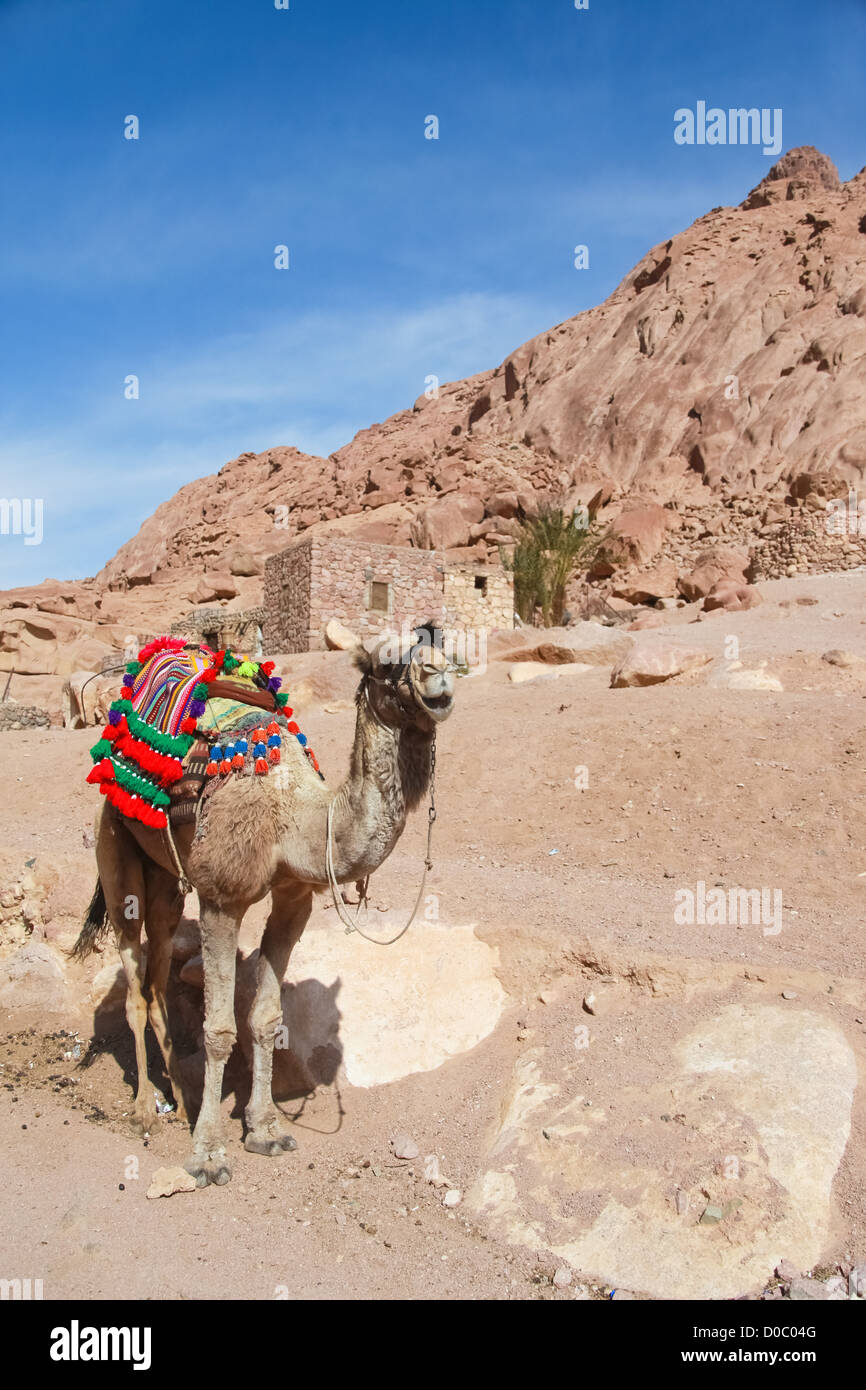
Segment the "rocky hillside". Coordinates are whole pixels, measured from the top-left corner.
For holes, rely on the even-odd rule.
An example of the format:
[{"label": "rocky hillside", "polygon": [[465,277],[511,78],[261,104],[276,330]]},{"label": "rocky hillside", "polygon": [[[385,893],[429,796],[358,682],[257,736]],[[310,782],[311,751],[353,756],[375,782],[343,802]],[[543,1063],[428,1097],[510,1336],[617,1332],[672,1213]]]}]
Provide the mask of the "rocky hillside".
[{"label": "rocky hillside", "polygon": [[[442,387],[439,394],[363,431],[327,460],[284,446],[234,459],[213,476],[190,483],[164,503],[91,582],[8,592],[0,601],[0,669],[26,670],[47,639],[28,631],[26,614],[38,610],[79,626],[51,637],[62,664],[78,662],[74,641],[117,640],[117,626],[166,625],[192,604],[215,600],[235,607],[259,601],[263,559],[312,526],[371,538],[435,548],[482,560],[508,535],[515,517],[543,494],[603,504],[605,523],[637,504],[665,508],[665,525],[642,518],[640,541],[613,556],[620,568],[660,557],[681,568],[703,537],[732,535],[741,547],[785,522],[785,504],[827,495],[827,485],[859,484],[866,466],[866,399],[861,387],[866,347],[866,170],[842,184],[830,159],[806,146],[786,154],[738,207],[715,208],[679,234],[649,251],[605,302],[528,341],[494,370]],[[43,670],[52,663],[45,653],[34,662]]]}]

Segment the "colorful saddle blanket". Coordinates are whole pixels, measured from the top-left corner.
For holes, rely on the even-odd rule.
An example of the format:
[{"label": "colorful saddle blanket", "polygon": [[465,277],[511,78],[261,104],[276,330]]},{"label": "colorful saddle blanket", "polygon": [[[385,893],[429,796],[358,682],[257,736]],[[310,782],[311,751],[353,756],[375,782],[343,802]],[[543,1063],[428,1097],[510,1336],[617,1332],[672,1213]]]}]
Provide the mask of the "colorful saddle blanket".
[{"label": "colorful saddle blanket", "polygon": [[102,737],[90,751],[95,764],[87,778],[124,814],[154,828],[166,827],[171,806],[173,823],[191,820],[205,778],[253,773],[264,776],[279,761],[284,731],[294,736],[320,778],[319,764],[293,717],[272,662],[258,663],[226,651],[215,652],[206,646],[188,647],[182,638],[161,637],[147,645],[127,667],[120,699],[112,704]]}]

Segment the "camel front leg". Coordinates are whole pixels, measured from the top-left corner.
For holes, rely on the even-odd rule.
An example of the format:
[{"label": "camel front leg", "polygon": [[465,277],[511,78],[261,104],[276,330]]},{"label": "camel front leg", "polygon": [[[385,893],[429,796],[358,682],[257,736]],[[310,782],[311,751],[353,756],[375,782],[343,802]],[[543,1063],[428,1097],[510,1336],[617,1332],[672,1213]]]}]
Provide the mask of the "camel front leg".
[{"label": "camel front leg", "polygon": [[249,1023],[252,1039],[252,1089],[246,1112],[247,1132],[244,1143],[248,1151],[269,1156],[276,1156],[297,1146],[273,1100],[272,1091],[273,1054],[275,1034],[282,1022],[281,986],[291,953],[309,919],[312,903],[312,893],[304,887],[295,889],[272,889],[272,907],[262,939],[256,977],[256,990],[249,1016]]},{"label": "camel front leg", "polygon": [[204,978],[205,1017],[204,1036],[206,1059],[202,1104],[193,1135],[193,1151],[183,1165],[201,1187],[211,1183],[222,1185],[230,1181],[231,1173],[224,1147],[221,1114],[222,1084],[225,1065],[231,1053],[236,1037],[234,1001],[236,951],[242,913],[238,915],[202,900],[200,917]]}]

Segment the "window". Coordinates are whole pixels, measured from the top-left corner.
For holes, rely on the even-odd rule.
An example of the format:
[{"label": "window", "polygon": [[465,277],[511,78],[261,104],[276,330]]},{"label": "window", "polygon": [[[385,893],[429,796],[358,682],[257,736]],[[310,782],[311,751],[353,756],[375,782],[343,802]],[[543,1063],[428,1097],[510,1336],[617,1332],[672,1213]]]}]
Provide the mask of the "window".
[{"label": "window", "polygon": [[484,576],[476,575],[474,581],[475,590],[480,591],[481,594],[486,595],[487,591],[487,578]]},{"label": "window", "polygon": [[387,582],[371,581],[369,597],[369,610],[386,613],[390,612],[390,586]]}]

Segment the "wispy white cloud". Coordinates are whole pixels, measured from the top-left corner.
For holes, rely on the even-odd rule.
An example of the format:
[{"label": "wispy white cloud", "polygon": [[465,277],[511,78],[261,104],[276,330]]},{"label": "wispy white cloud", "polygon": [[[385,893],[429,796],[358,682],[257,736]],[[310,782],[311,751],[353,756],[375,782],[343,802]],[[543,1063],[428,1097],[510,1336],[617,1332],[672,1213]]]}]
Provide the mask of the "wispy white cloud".
[{"label": "wispy white cloud", "polygon": [[190,479],[212,472],[240,452],[289,443],[310,454],[330,454],[364,427],[412,404],[432,373],[444,383],[496,365],[518,344],[553,322],[555,307],[523,297],[475,293],[409,309],[388,306],[369,313],[315,312],[293,320],[275,312],[201,347],[166,346],[135,365],[140,384],[139,400],[123,399],[123,374],[112,363],[103,364],[106,390],[82,392],[64,416],[24,430],[8,413],[0,422],[0,473],[3,494],[44,497],[45,537],[41,547],[24,547],[19,537],[0,537],[0,584],[31,583],[45,576],[76,577],[94,573],[159,504]]}]

